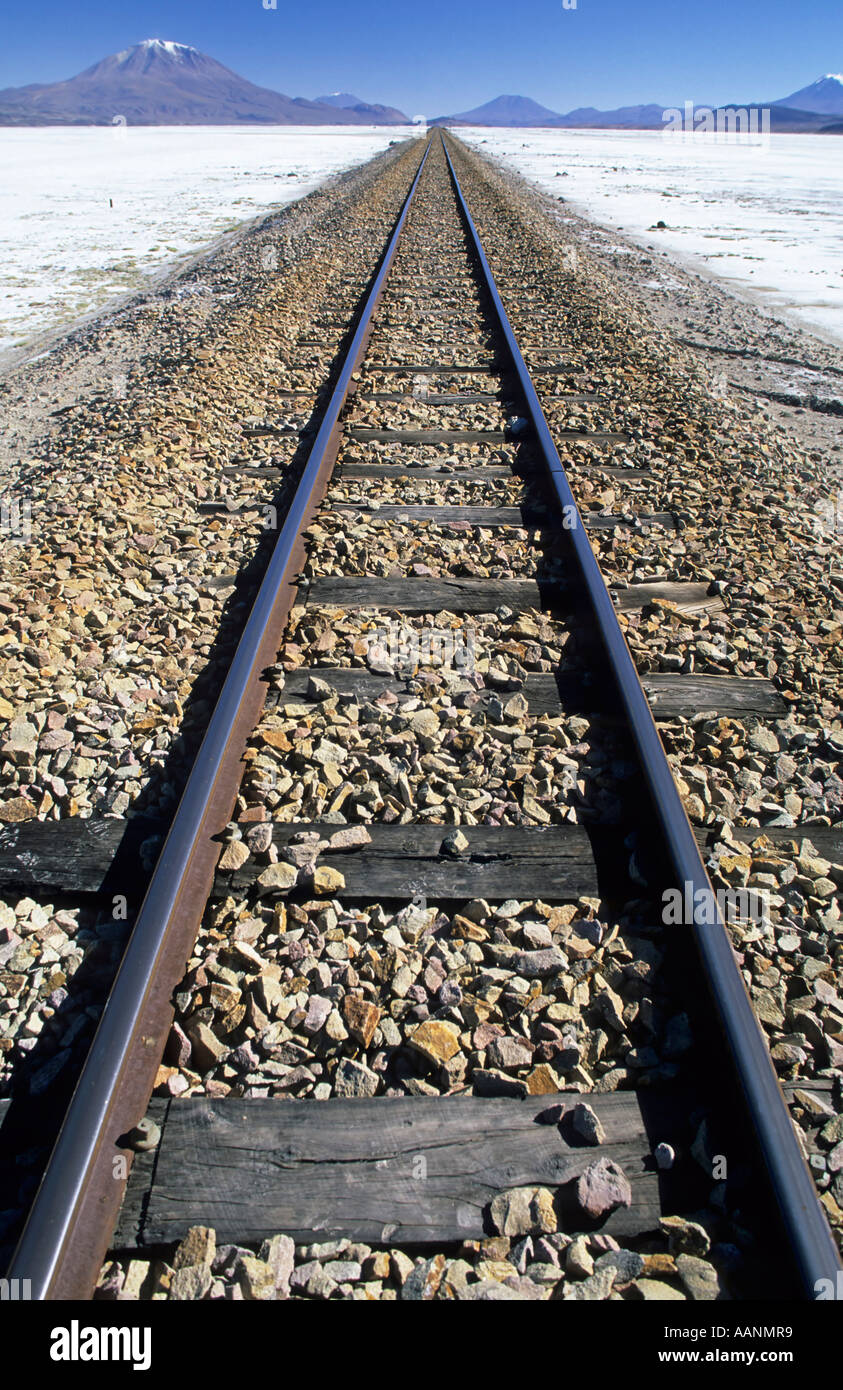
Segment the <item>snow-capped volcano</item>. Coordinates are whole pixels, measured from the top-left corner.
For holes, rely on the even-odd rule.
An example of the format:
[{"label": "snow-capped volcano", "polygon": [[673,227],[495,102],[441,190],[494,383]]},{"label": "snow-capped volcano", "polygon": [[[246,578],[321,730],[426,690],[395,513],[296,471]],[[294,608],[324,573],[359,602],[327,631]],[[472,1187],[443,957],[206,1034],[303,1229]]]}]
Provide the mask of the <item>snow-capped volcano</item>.
[{"label": "snow-capped volcano", "polygon": [[191,46],[168,40],[163,40],[159,38],[151,38],[143,40],[138,44],[115,56],[122,58],[129,54],[145,49],[166,53],[174,57],[190,54],[198,54],[198,50]]},{"label": "snow-capped volcano", "polygon": [[154,38],[148,39],[103,59],[70,81],[84,80],[107,81],[118,74],[126,81],[135,76],[166,81],[183,81],[202,76],[211,81],[219,82],[221,73],[236,81],[244,81],[214,60],[193,47],[173,41]]},{"label": "snow-capped volcano", "polygon": [[[151,64],[171,62],[190,64],[193,58],[202,58],[202,54],[193,47],[173,41],[152,38],[143,41],[103,60],[103,63],[113,62],[124,68],[148,68]],[[97,63],[96,67],[103,66]]]},{"label": "snow-capped volcano", "polygon": [[391,108],[360,105],[347,109],[287,96],[253,84],[194,47],[170,40],[151,38],[109,56],[65,82],[0,90],[0,124],[33,125],[66,124],[111,124],[121,117],[120,124],[227,124],[250,123],[287,124],[410,124],[407,117]]},{"label": "snow-capped volcano", "polygon": [[163,50],[173,56],[195,53],[199,51],[189,45],[180,44],[174,41],[164,40],[157,38],[152,38],[141,41],[140,47],[145,48]]},{"label": "snow-capped volcano", "polygon": [[775,104],[800,110],[833,115],[843,115],[843,74],[827,73],[809,85],[779,100]]}]

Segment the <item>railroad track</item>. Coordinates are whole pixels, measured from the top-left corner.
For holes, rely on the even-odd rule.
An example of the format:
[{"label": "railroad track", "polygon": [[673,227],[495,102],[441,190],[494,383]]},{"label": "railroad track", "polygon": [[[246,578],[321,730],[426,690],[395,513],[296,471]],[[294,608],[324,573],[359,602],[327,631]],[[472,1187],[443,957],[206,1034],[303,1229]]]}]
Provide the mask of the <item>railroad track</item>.
[{"label": "railroad track", "polygon": [[[593,537],[680,529],[675,511],[640,512],[623,492],[641,471],[605,459],[628,435],[618,403],[582,386],[575,352],[524,349],[510,324],[458,176],[459,146],[432,134],[319,414],[309,455],[142,905],[93,1044],[9,1271],[42,1298],[90,1297],[107,1251],[157,1251],[206,1226],[229,1244],[258,1246],[280,1234],[310,1248],[332,1238],[370,1246],[369,1297],[403,1267],[377,1258],[381,1247],[414,1252],[399,1281],[421,1298],[436,1290],[455,1246],[485,1254],[486,1269],[446,1273],[453,1297],[495,1284],[510,1257],[518,1274],[505,1296],[606,1297],[613,1286],[639,1297],[716,1296],[721,1288],[704,1227],[681,1216],[705,1208],[753,1235],[733,1288],[747,1296],[770,1258],[780,1289],[813,1297],[817,1279],[834,1278],[839,1260],[702,858],[703,832],[690,826],[653,715],[781,711],[770,683],[684,673],[638,676],[621,628],[624,615],[661,606],[694,616],[723,607],[711,583],[646,581],[608,590],[593,549]],[[98,887],[124,830],[120,822],[32,824],[14,832],[13,854],[43,883],[48,853],[65,889]],[[618,484],[613,502],[578,507],[559,445]],[[180,1260],[196,1297],[212,1286],[205,1252]],[[679,887],[685,919],[672,927],[661,917],[665,891]]]}]

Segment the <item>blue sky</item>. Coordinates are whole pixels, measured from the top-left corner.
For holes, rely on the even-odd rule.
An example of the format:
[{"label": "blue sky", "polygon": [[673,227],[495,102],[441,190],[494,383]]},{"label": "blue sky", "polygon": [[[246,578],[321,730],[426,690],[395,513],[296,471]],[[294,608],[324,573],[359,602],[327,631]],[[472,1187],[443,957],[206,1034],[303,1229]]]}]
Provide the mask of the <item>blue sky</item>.
[{"label": "blue sky", "polygon": [[263,0],[91,0],[3,0],[0,87],[58,80],[75,74],[108,54],[150,36],[192,44],[255,82],[292,95],[314,96],[342,88],[365,98],[399,106],[410,114],[436,115],[469,108],[501,93],[525,94],[561,112],[580,105],[604,107],[647,101],[676,105],[687,99],[700,103],[770,100],[787,94],[828,71],[843,72],[843,2],[837,0],[582,0],[566,11],[561,0],[421,0],[417,5],[403,0],[279,0],[276,10],[265,9]]}]

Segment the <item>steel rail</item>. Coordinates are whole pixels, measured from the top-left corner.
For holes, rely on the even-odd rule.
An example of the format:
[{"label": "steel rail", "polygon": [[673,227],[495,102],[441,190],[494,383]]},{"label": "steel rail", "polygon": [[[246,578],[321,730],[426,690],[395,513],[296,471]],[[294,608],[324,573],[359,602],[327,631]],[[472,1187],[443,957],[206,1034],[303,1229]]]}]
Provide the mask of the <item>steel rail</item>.
[{"label": "steel rail", "polygon": [[372,323],[430,148],[428,142],[371,286],[337,380],[153,874],[90,1049],[7,1274],[30,1281],[34,1300],[88,1297],[94,1286],[118,1213],[128,1169],[127,1149],[117,1142],[143,1118],[173,1016],[171,999],[192,949],[221,847],[214,840],[229,820],[239,787],[242,753],[262,707],[265,692],[259,674],[276,660],[278,641],[297,590],[293,581],[304,555],[302,535],[322,499],[336,457],[341,432],[340,419],[355,372],[364,358]]},{"label": "steel rail", "polygon": [[[698,949],[759,1146],[807,1296],[815,1298],[819,1279],[834,1278],[841,1266],[838,1251],[797,1140],[761,1027],[756,1017],[639,676],[557,450],[509,320],[444,139],[440,133],[457,200],[520,385],[539,448],[566,518],[574,517],[574,526],[566,528],[625,711],[679,883],[690,883],[695,904],[693,928]],[[712,904],[717,915],[714,924],[708,923]]]}]

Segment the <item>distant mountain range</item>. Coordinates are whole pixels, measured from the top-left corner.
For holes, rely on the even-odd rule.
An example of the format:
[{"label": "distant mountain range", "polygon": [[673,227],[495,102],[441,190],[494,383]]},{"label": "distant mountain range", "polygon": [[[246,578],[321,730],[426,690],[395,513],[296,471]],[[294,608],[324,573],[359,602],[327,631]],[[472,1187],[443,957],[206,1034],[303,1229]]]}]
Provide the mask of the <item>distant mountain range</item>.
[{"label": "distant mountain range", "polygon": [[[502,95],[478,107],[452,115],[433,118],[430,124],[454,126],[483,125],[493,127],[544,127],[628,129],[665,129],[664,112],[670,108],[653,103],[602,110],[591,107],[581,107],[564,114],[556,112],[524,96]],[[764,103],[743,101],[728,103],[728,107],[752,110],[770,109],[770,128],[775,131],[803,133],[820,132],[839,133],[840,121],[830,122],[828,117],[843,116],[843,75],[827,74],[810,85],[780,100]],[[704,108],[702,103],[696,103],[696,112],[718,107]]]},{"label": "distant mountain range", "polygon": [[73,78],[61,82],[0,90],[0,126],[115,124],[125,122],[131,125],[192,124],[342,124],[407,125],[410,119],[402,112],[388,106],[367,104],[349,96],[349,106],[333,98],[311,101],[258,87],[193,47],[169,41],[152,38],[108,57]]},{"label": "distant mountain range", "polygon": [[[292,97],[255,85],[191,46],[158,39],[149,39],[110,56],[67,81],[0,90],[0,126],[142,124],[410,125],[410,118],[396,108],[366,102],[345,91],[315,98]],[[604,110],[584,106],[562,115],[522,95],[504,95],[471,110],[435,118],[430,124],[457,126],[665,129],[664,105],[653,103]],[[733,102],[730,107],[754,110],[770,108],[770,128],[776,131],[840,133],[843,123],[843,74],[829,73],[786,97],[766,103]]]}]

